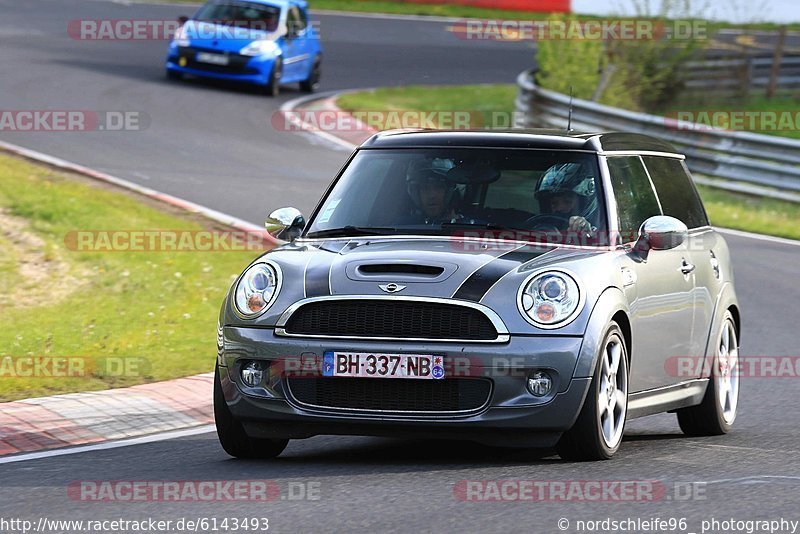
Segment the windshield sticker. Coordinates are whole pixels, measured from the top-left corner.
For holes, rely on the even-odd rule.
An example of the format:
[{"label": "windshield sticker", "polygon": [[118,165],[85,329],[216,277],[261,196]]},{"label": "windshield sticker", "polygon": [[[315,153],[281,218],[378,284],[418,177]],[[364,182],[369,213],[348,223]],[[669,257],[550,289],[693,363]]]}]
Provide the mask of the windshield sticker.
[{"label": "windshield sticker", "polygon": [[330,219],[339,203],[340,203],[341,199],[338,199],[333,201],[327,206],[323,212],[320,217],[320,223],[327,223]]}]

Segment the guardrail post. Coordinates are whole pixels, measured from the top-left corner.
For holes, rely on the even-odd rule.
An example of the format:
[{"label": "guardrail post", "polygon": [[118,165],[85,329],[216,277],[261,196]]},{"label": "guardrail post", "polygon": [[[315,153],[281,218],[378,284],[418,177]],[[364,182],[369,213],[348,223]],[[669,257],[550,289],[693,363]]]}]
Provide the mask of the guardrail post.
[{"label": "guardrail post", "polygon": [[768,88],[767,89],[767,97],[771,99],[774,98],[779,81],[781,65],[783,59],[787,30],[787,26],[784,25],[779,28],[778,41],[774,53]]}]

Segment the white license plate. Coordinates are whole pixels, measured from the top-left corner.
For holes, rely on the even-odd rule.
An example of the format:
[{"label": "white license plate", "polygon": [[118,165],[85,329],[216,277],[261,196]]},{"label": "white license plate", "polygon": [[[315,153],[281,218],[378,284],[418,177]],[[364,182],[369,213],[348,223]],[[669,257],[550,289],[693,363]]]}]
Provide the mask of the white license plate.
[{"label": "white license plate", "polygon": [[209,64],[220,65],[229,65],[229,60],[228,56],[220,54],[209,53],[203,52],[198,52],[196,56],[196,61]]},{"label": "white license plate", "polygon": [[398,378],[415,379],[442,379],[445,375],[443,357],[438,355],[398,354],[344,352],[326,351],[323,356],[323,376],[334,377]]}]

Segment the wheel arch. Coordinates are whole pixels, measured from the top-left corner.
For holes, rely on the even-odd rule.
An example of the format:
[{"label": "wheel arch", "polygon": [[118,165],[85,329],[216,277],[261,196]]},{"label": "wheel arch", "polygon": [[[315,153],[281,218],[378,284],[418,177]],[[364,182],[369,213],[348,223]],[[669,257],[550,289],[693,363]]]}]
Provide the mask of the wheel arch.
[{"label": "wheel arch", "polygon": [[624,294],[619,288],[611,286],[605,289],[598,298],[593,309],[586,328],[573,375],[573,378],[589,378],[593,376],[599,352],[597,348],[602,341],[610,321],[616,321],[619,325],[625,338],[629,361],[633,339],[628,304]]}]

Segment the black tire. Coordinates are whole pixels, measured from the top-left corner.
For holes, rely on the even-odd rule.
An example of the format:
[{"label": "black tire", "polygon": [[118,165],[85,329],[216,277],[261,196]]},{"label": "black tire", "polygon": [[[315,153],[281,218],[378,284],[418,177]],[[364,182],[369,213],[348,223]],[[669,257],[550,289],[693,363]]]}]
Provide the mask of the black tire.
[{"label": "black tire", "polygon": [[280,79],[282,75],[282,61],[279,57],[276,61],[271,72],[269,81],[263,90],[265,94],[272,97],[277,97],[280,92]]},{"label": "black tire", "polygon": [[179,72],[174,71],[167,69],[166,72],[166,76],[167,80],[172,81],[179,81],[183,79],[183,74]]},{"label": "black tire", "polygon": [[220,381],[218,367],[215,372],[213,399],[215,422],[220,443],[226,453],[236,458],[257,459],[267,459],[274,458],[281,454],[286,447],[289,440],[258,439],[249,437],[246,433],[241,423],[233,417],[225,401]]},{"label": "black tire", "polygon": [[[720,356],[720,347],[727,328],[733,337],[732,343],[738,358],[738,337],[732,315],[727,311],[723,319],[723,325],[715,349],[715,357],[712,371],[712,375],[702,402],[698,405],[677,410],[676,412],[680,428],[687,436],[712,436],[725,434],[730,431],[736,416],[736,406],[734,406],[732,417],[728,416],[727,421],[720,397],[720,389],[723,378],[720,374],[719,360]],[[739,390],[738,375],[736,381],[736,405],[738,405]],[[738,371],[735,364],[731,367],[734,373]]]},{"label": "black tire", "polygon": [[300,83],[300,88],[303,92],[310,93],[314,93],[319,89],[321,76],[321,56],[317,55],[314,60],[312,68],[308,78]]},{"label": "black tire", "polygon": [[[581,461],[608,460],[616,453],[620,446],[624,432],[625,417],[627,413],[628,371],[628,353],[623,334],[617,323],[611,322],[600,346],[598,360],[589,390],[580,413],[573,427],[563,434],[556,447],[558,453],[564,460]],[[622,354],[618,357],[619,363],[615,375],[615,387],[612,393],[616,397],[620,379],[624,379],[624,405],[620,406],[621,428],[617,427],[614,433],[613,441],[610,445],[604,437],[599,408],[599,398],[604,376],[603,358],[609,357],[606,352],[612,343],[620,348]],[[612,413],[616,413],[615,407]]]}]

